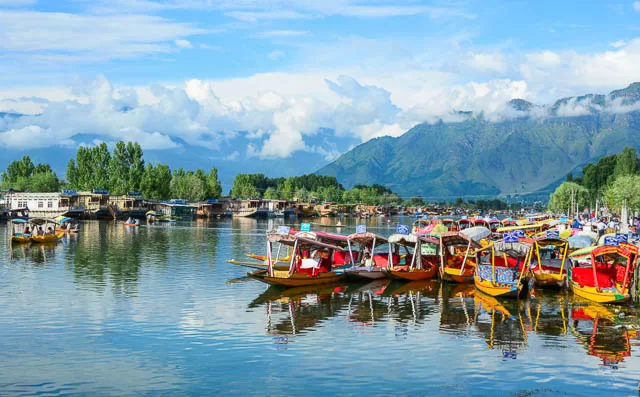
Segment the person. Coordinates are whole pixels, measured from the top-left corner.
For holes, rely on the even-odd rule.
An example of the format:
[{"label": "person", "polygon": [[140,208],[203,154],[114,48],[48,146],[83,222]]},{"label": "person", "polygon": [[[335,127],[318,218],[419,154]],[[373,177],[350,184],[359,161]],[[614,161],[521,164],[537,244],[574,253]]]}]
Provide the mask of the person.
[{"label": "person", "polygon": [[128,217],[126,222],[127,224],[131,224],[132,222],[132,218],[130,217]]},{"label": "person", "polygon": [[54,233],[52,228],[50,225],[47,229],[47,234],[52,234]]},{"label": "person", "polygon": [[23,235],[30,235],[31,232],[29,226],[26,226],[23,232]]},{"label": "person", "polygon": [[602,236],[603,235],[606,228],[606,224],[604,223],[603,219],[600,219],[596,225],[598,236]]},{"label": "person", "polygon": [[607,227],[609,230],[609,232],[614,233],[616,229],[617,225],[617,224],[614,219],[615,218],[612,218],[607,225]]},{"label": "person", "polygon": [[39,226],[38,229],[38,235],[43,235],[45,234],[43,229],[42,226]]},{"label": "person", "polygon": [[62,223],[59,227],[59,229],[64,230],[68,229],[67,228],[67,223]]}]

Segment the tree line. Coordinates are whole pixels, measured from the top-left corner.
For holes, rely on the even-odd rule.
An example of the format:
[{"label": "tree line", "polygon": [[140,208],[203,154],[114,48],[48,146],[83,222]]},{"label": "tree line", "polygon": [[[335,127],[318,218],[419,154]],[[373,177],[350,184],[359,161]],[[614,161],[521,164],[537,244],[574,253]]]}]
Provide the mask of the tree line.
[{"label": "tree line", "polygon": [[217,169],[213,166],[208,173],[200,169],[186,171],[181,168],[172,171],[168,165],[145,162],[143,151],[138,143],[116,142],[114,149],[110,152],[105,142],[92,147],[79,146],[74,159],[70,159],[67,165],[66,181],[61,181],[48,164],[34,165],[29,156],[24,156],[21,160],[13,161],[2,174],[2,188],[22,191],[53,192],[68,189],[87,191],[94,189],[104,189],[115,195],[122,195],[138,191],[143,197],[164,200],[176,197],[194,201],[221,197],[222,191]]},{"label": "tree line", "polygon": [[634,148],[626,147],[620,153],[602,157],[597,162],[588,164],[582,169],[582,176],[576,178],[570,173],[565,181],[551,194],[548,207],[551,211],[568,214],[578,212],[584,208],[595,208],[600,205],[605,205],[611,210],[620,211],[624,208],[629,209],[640,209],[640,160],[637,152]]}]

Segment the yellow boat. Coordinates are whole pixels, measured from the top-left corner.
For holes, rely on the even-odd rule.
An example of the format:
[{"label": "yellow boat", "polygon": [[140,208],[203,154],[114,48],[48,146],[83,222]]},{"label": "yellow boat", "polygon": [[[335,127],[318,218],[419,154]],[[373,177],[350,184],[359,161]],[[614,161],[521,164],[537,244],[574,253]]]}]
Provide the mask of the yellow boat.
[{"label": "yellow boat", "polygon": [[569,253],[569,244],[567,240],[557,237],[553,237],[550,233],[549,235],[535,239],[533,246],[530,264],[530,268],[535,278],[536,287],[565,287],[567,279],[567,273],[566,264]]},{"label": "yellow boat", "polygon": [[531,253],[531,244],[529,238],[528,241],[515,241],[513,242],[497,241],[487,247],[477,251],[480,255],[480,264],[476,265],[474,276],[474,283],[477,289],[486,294],[495,297],[497,296],[518,298],[527,284],[528,278],[528,265]]},{"label": "yellow boat", "polygon": [[31,227],[30,223],[23,219],[18,218],[12,220],[13,228],[11,239],[11,242],[14,243],[23,244],[30,243]]},{"label": "yellow boat", "polygon": [[574,294],[580,297],[599,303],[621,303],[629,300],[631,280],[636,257],[638,253],[638,248],[629,244],[622,244],[583,248],[569,255],[573,266],[569,272],[569,284]]},{"label": "yellow boat", "polygon": [[30,219],[29,223],[33,225],[30,237],[30,241],[33,243],[54,243],[58,241],[63,237],[65,233],[54,231],[58,227],[58,223],[53,220],[49,219],[42,218]]}]

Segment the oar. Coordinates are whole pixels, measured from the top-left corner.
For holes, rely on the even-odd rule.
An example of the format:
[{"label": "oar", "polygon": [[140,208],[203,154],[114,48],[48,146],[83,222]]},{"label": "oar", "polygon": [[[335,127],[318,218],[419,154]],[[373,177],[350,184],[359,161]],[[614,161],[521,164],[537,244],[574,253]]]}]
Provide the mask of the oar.
[{"label": "oar", "polygon": [[226,284],[237,284],[249,281],[253,280],[252,279],[252,278],[248,276],[244,276],[242,277],[231,279],[226,281]]},{"label": "oar", "polygon": [[251,262],[235,261],[237,260],[230,259],[225,261],[234,265],[243,266],[252,268],[257,269],[264,269],[267,267],[266,264]]}]

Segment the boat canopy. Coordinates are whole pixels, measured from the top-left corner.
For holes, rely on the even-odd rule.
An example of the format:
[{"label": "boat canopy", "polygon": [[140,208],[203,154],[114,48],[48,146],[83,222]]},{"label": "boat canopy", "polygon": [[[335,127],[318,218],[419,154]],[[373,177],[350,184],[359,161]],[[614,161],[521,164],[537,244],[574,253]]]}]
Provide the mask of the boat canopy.
[{"label": "boat canopy", "polygon": [[609,237],[616,237],[616,234],[614,233],[606,233],[608,234],[604,234],[599,238],[598,243],[598,245],[604,245],[605,239]]},{"label": "boat canopy", "polygon": [[29,223],[31,223],[38,226],[50,223],[56,224],[57,222],[51,219],[41,218],[32,218],[34,219],[29,219]]},{"label": "boat canopy", "polygon": [[481,226],[475,226],[470,228],[462,230],[461,233],[462,233],[471,239],[477,242],[481,240],[486,238],[491,235],[491,230],[485,227]]},{"label": "boat canopy", "polygon": [[27,221],[23,219],[17,218],[15,219],[13,219],[12,222],[16,224],[22,224],[27,223]]},{"label": "boat canopy", "polygon": [[466,235],[461,232],[447,232],[440,236],[443,244],[447,246],[456,245],[470,245],[471,248],[476,249],[481,247],[480,243],[477,242],[470,238]]},{"label": "boat canopy", "polygon": [[592,246],[595,242],[595,239],[588,235],[575,235],[568,238],[569,246],[570,249],[580,249]]},{"label": "boat canopy", "polygon": [[63,216],[59,216],[55,218],[56,221],[60,223],[64,223],[68,222],[72,220],[72,218],[67,217]]},{"label": "boat canopy", "polygon": [[383,244],[387,242],[387,238],[368,232],[363,233],[355,233],[348,236],[347,237],[349,241],[354,242],[358,244],[373,244],[375,241],[377,244]]},{"label": "boat canopy", "polygon": [[580,236],[588,236],[592,238],[594,242],[598,240],[598,236],[597,233],[590,231],[582,231],[578,233],[575,235]]},{"label": "boat canopy", "polygon": [[494,251],[495,253],[500,255],[505,254],[510,257],[515,258],[522,258],[527,256],[533,246],[529,243],[525,242],[513,242],[497,241],[493,243]]},{"label": "boat canopy", "polygon": [[567,240],[560,238],[548,238],[543,236],[543,237],[538,238],[534,239],[534,242],[540,247],[552,246],[557,247],[563,247],[567,245],[568,244]]}]

